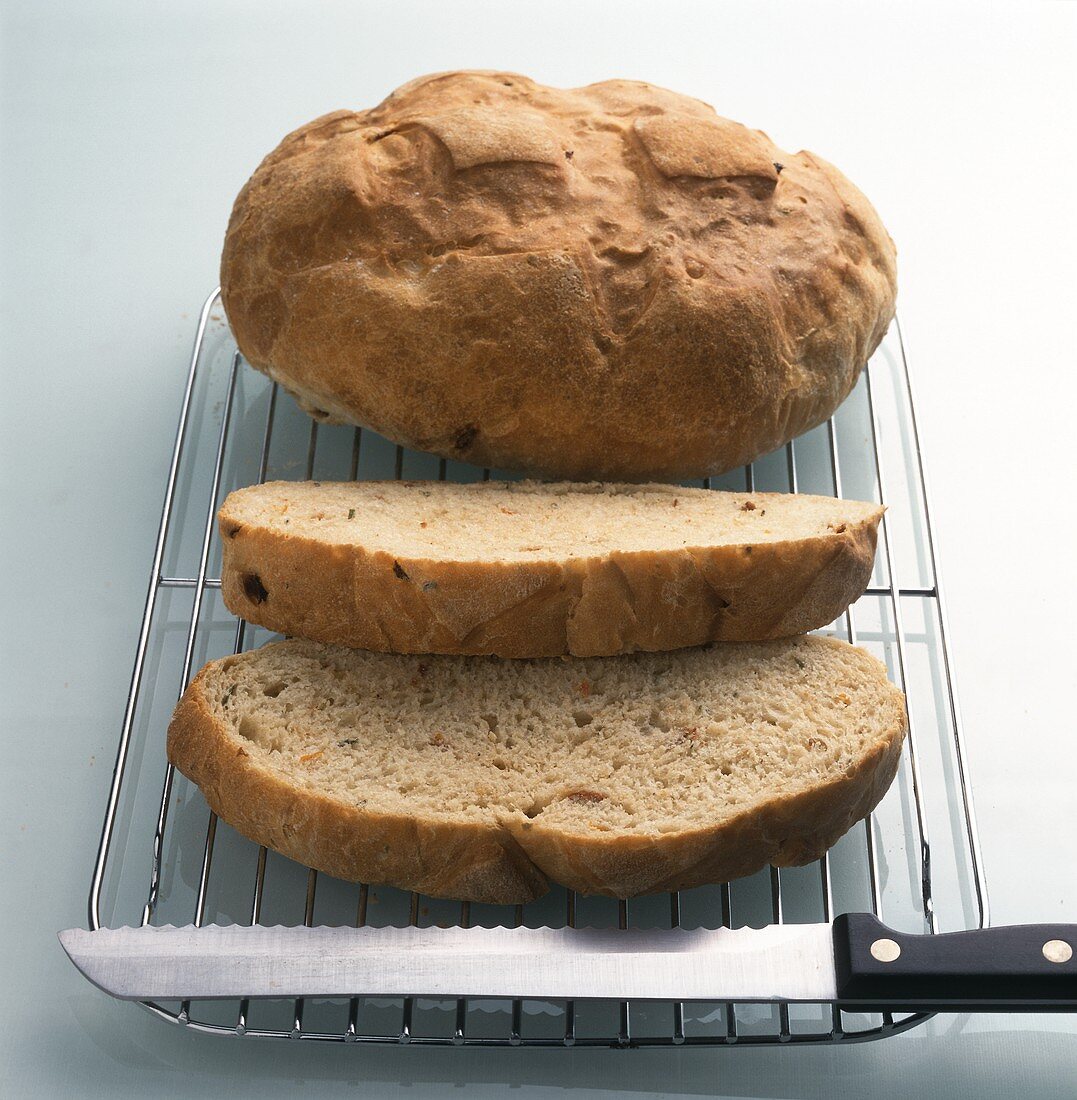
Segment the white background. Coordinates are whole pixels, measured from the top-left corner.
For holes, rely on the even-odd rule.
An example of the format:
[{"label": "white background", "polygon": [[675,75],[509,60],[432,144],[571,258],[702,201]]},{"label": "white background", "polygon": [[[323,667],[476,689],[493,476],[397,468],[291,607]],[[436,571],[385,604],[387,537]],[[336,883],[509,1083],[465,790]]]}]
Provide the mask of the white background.
[{"label": "white background", "polygon": [[836,1049],[613,1052],[366,1049],[212,1040],[170,1028],[89,988],[60,954],[54,931],[85,922],[84,900],[122,711],[195,312],[215,280],[221,238],[234,192],[285,131],[331,108],[369,106],[414,74],[459,67],[512,68],[554,85],[575,85],[613,76],[641,78],[701,97],[791,149],[811,148],[839,165],[871,197],[900,248],[901,311],[909,338],[950,603],[954,646],[995,922],[1077,919],[1072,671],[1075,398],[1077,10],[1073,4],[976,5],[584,3],[70,3],[4,4],[0,39],[3,395],[0,431],[3,726],[0,765],[0,1093],[6,1096],[283,1095],[349,1090],[364,1095],[513,1095],[664,1095],[983,1097],[1072,1095],[1077,1076],[1077,1018],[1040,1016],[948,1017],[880,1043]]}]

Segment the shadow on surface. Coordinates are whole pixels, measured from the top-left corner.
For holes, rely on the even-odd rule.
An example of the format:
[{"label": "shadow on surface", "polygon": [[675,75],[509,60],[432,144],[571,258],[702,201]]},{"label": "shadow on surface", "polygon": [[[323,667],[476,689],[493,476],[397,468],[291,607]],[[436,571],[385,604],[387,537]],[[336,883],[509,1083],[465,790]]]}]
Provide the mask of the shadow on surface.
[{"label": "shadow on surface", "polygon": [[152,1020],[139,1009],[89,992],[69,999],[75,1024],[104,1057],[139,1074],[151,1068],[157,1081],[172,1074],[184,1096],[271,1095],[274,1082],[292,1091],[325,1083],[361,1088],[363,1096],[409,1094],[443,1095],[447,1089],[467,1089],[469,1096],[501,1096],[506,1090],[530,1084],[581,1095],[719,1096],[800,1098],[945,1096],[949,1098],[1012,1095],[1067,1098],[1077,1071],[1077,1043],[1061,1018],[1026,1018],[1033,1030],[1010,1029],[1006,1018],[938,1017],[912,1032],[865,1044],[806,1048],[614,1050],[600,1049],[547,1050],[416,1048],[227,1039],[194,1034]]}]

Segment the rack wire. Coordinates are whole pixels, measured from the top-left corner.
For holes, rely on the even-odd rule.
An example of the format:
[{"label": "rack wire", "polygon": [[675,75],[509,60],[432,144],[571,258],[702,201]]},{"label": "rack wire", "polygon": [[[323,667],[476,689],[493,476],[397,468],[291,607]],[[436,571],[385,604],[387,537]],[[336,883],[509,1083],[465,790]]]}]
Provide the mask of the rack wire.
[{"label": "rack wire", "polygon": [[[268,478],[432,477],[453,480],[513,476],[406,450],[362,429],[321,425],[305,417],[278,387],[246,365],[232,340],[215,290],[202,307],[182,400],[130,686],[89,897],[89,924],[219,923],[607,927],[709,927],[831,920],[838,912],[869,909],[895,926],[930,932],[987,925],[988,906],[904,336],[897,321],[847,401],[827,423],[739,471],[693,484],[744,491],[805,491],[876,500],[886,505],[874,577],[864,596],[828,631],[870,649],[883,659],[908,698],[909,734],[898,781],[874,813],[808,868],[771,869],[737,882],[632,901],[586,898],[558,888],[528,906],[497,907],[445,902],[378,886],[339,882],[246,841],[208,810],[198,791],[164,761],[164,734],[169,712],[201,661],[260,645],[271,635],[230,617],[221,601],[215,513],[226,490]],[[535,1046],[743,1045],[863,1041],[909,1029],[927,1014],[850,1014],[832,1005],[594,1001],[583,988],[575,1001],[428,1000],[424,998],[154,1003],[143,1006],[167,1021],[214,1034],[354,1042]]]}]

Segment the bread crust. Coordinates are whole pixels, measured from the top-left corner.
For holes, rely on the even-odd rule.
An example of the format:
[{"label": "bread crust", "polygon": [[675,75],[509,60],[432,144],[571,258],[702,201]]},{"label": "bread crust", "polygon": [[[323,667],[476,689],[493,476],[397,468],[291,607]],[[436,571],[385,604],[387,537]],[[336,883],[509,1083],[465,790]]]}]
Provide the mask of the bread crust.
[{"label": "bread crust", "polygon": [[474,463],[572,479],[680,480],[718,474],[767,452],[824,420],[847,395],[893,317],[896,288],[895,249],[872,206],[838,170],[810,152],[784,153],[763,134],[720,117],[705,103],[646,84],[618,79],[571,90],[551,89],[511,72],[440,73],[411,82],[368,111],[336,111],[295,130],[265,159],[235,200],[220,265],[223,300],[237,343],[248,361],[287,388],[314,417],[366,425],[399,443]]},{"label": "bread crust", "polygon": [[208,698],[208,683],[222,666],[215,661],[202,670],[182,697],[168,730],[167,758],[202,790],[211,809],[247,838],[335,877],[372,884],[386,884],[432,896],[495,904],[527,903],[545,893],[551,880],[581,893],[621,897],[689,888],[748,875],[767,865],[796,866],[818,859],[839,837],[877,805],[895,776],[907,722],[903,698],[895,687],[889,699],[890,721],[875,743],[844,774],[794,796],[778,795],[712,827],[654,834],[583,832],[547,825],[518,814],[496,821],[480,822],[362,810],[312,789],[295,787],[280,774],[260,765],[214,714]]},{"label": "bread crust", "polygon": [[805,633],[833,622],[866,588],[873,566],[881,508],[867,509],[860,520],[843,523],[825,535],[740,545],[629,552],[548,561],[442,561],[371,551],[353,543],[332,544],[254,524],[229,508],[227,500],[218,515],[223,549],[222,594],[228,610],[250,622],[287,635],[382,652],[487,655],[515,658],[569,655],[602,656],[641,651],[663,651],[715,641],[761,641]]}]

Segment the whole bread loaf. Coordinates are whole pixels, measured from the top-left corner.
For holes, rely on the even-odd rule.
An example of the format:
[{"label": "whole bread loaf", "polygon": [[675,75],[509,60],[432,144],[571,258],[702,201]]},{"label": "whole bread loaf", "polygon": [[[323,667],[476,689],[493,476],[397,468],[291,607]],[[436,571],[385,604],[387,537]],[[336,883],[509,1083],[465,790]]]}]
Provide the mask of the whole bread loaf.
[{"label": "whole bread loaf", "polygon": [[506,657],[583,656],[666,650],[718,640],[762,640],[806,632],[832,622],[861,594],[871,575],[881,508],[873,504],[798,494],[739,494],[663,485],[508,482],[457,484],[426,481],[272,482],[234,491],[219,512],[223,551],[222,586],[225,603],[238,616],[284,634],[374,650],[413,653],[495,654]]},{"label": "whole bread loaf", "polygon": [[176,711],[168,733],[168,758],[201,788],[213,810],[247,837],[331,875],[448,897],[495,903],[527,902],[545,891],[549,878],[584,893],[626,896],[724,881],[773,865],[801,864],[816,858],[877,804],[895,775],[906,722],[903,698],[874,657],[841,641],[812,636],[789,640],[582,660],[502,661],[493,658],[392,656],[292,640],[211,662],[188,688]]},{"label": "whole bread loaf", "polygon": [[847,394],[893,317],[896,285],[894,246],[869,202],[839,171],[813,153],[781,151],[762,133],[720,117],[706,103],[643,83],[616,79],[573,90],[552,89],[510,72],[452,72],[414,80],[368,111],[336,111],[299,128],[265,159],[236,199],[224,245],[220,278],[227,315],[245,358],[285,386],[317,418],[364,424],[400,443],[471,462],[579,480],[678,480],[714,474],[751,460],[824,420]]}]

